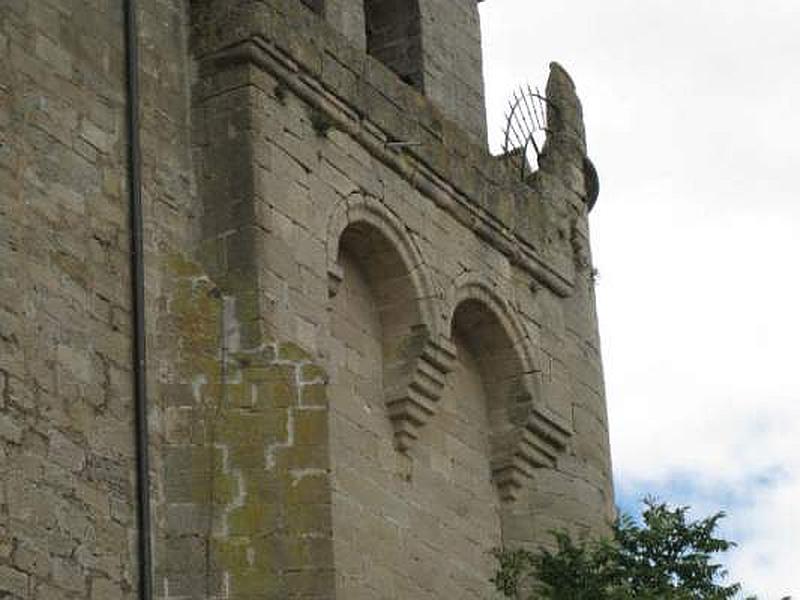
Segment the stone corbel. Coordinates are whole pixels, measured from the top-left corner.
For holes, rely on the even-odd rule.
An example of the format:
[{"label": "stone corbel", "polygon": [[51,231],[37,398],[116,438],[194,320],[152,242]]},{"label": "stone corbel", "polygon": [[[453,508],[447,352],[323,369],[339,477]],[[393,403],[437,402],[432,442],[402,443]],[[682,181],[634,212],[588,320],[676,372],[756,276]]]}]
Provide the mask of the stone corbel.
[{"label": "stone corbel", "polygon": [[419,431],[436,412],[436,407],[443,391],[447,375],[453,368],[456,357],[455,348],[451,341],[443,336],[431,336],[426,333],[427,339],[422,343],[417,355],[411,359],[411,367],[407,385],[403,386],[397,396],[388,398],[386,403],[388,415],[393,425],[396,449],[401,452],[407,452],[419,435]]},{"label": "stone corbel", "polygon": [[338,293],[341,284],[344,278],[344,273],[342,267],[336,262],[331,262],[328,266],[328,294],[329,298],[334,298]]},{"label": "stone corbel", "polygon": [[542,407],[531,406],[528,415],[523,423],[502,434],[503,439],[495,440],[493,445],[495,449],[491,467],[493,479],[502,502],[512,502],[518,498],[521,492],[534,478],[537,469],[556,467],[558,457],[565,449],[571,434],[570,426],[554,413]]}]

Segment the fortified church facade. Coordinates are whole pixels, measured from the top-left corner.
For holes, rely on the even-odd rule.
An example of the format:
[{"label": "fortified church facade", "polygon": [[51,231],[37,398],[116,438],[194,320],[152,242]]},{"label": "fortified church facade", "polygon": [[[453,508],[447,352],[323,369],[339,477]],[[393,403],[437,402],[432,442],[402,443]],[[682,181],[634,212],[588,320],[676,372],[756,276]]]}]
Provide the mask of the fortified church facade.
[{"label": "fortified church facade", "polygon": [[[545,543],[549,530],[601,531],[614,513],[608,435],[587,220],[598,187],[586,151],[580,103],[568,73],[553,63],[546,90],[549,131],[537,171],[522,178],[518,156],[492,157],[487,149],[477,0],[1,0],[0,5],[0,597],[16,600],[63,598],[434,600],[491,598],[492,547]],[[132,203],[142,208],[143,254],[135,252],[137,219]]]}]

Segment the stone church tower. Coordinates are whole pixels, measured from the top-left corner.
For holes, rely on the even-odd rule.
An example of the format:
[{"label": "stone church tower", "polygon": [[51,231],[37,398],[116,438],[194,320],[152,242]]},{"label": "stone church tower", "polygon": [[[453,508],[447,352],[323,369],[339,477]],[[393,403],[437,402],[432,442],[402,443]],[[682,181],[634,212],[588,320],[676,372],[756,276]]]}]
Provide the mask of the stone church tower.
[{"label": "stone church tower", "polygon": [[477,0],[1,0],[0,5],[0,597],[17,600],[63,598],[431,600],[491,598],[492,547],[544,543],[551,528],[602,531],[613,511],[610,459],[587,222],[597,185],[586,153],[581,108],[569,75],[554,63],[547,86],[549,133],[538,170],[523,181],[514,157],[492,157],[487,149]]}]

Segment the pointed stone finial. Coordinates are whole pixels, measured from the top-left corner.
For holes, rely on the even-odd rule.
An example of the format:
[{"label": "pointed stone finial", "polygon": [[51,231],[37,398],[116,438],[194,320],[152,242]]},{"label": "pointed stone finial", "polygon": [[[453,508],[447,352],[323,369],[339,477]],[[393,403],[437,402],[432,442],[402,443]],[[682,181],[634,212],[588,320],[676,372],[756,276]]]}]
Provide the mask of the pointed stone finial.
[{"label": "pointed stone finial", "polygon": [[553,133],[575,137],[579,141],[581,149],[585,151],[585,132],[581,102],[578,98],[573,80],[566,70],[556,62],[550,62],[550,75],[547,82],[546,95],[552,109],[548,115],[548,126]]},{"label": "pointed stone finial", "polygon": [[553,61],[550,65],[550,75],[546,86],[548,131],[544,150],[540,162],[540,168],[561,180],[569,189],[582,198],[585,203],[590,209],[596,200],[598,188],[597,174],[587,156],[582,106],[571,77],[563,67]]}]

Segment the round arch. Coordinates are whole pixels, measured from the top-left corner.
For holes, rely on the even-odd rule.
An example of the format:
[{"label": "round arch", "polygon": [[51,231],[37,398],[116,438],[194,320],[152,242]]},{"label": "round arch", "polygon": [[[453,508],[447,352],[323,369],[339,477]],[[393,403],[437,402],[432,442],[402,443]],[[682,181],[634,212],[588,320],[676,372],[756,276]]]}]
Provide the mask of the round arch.
[{"label": "round arch", "polygon": [[482,304],[495,318],[513,347],[524,373],[533,373],[538,371],[533,355],[529,337],[509,305],[496,290],[496,286],[484,279],[471,274],[466,274],[455,281],[454,293],[450,303],[448,330],[451,331],[458,307],[466,302],[476,302]]},{"label": "round arch", "polygon": [[563,448],[559,438],[557,446],[542,426],[541,413],[541,392],[530,338],[508,304],[488,281],[473,277],[463,277],[454,291],[450,324],[454,339],[458,338],[469,350],[476,363],[485,387],[488,401],[490,462],[493,480],[502,500],[513,501],[538,468],[554,466],[557,453]]},{"label": "round arch", "polygon": [[366,274],[380,298],[383,322],[390,328],[383,332],[383,354],[391,359],[383,362],[383,387],[388,416],[393,424],[396,446],[401,451],[406,451],[418,436],[418,430],[434,413],[454,357],[454,353],[437,308],[439,298],[422,255],[401,221],[380,200],[358,193],[349,196],[335,206],[329,218],[326,245],[330,297],[336,296],[344,275],[339,259],[343,249],[365,267]]},{"label": "round arch", "polygon": [[326,239],[327,265],[329,280],[329,292],[331,296],[335,294],[342,277],[341,268],[338,263],[339,249],[342,236],[347,228],[361,224],[372,228],[385,238],[400,258],[408,273],[409,279],[413,286],[423,325],[428,328],[431,336],[438,336],[444,333],[436,302],[441,295],[437,291],[421,253],[399,218],[380,201],[370,196],[359,193],[354,193],[338,202],[329,215]]}]

